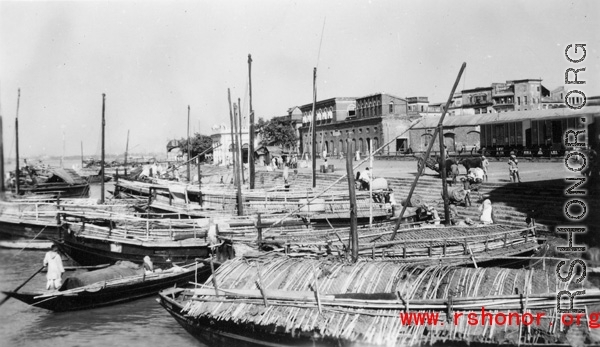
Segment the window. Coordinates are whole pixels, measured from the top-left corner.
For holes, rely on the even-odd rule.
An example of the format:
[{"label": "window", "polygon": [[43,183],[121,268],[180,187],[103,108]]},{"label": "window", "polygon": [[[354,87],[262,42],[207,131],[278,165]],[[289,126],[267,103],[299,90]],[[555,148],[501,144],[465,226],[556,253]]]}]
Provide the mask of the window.
[{"label": "window", "polygon": [[540,89],[540,86],[537,86],[537,90],[539,93]]},{"label": "window", "polygon": [[526,96],[524,96],[524,105],[527,105],[528,103],[528,97]]},{"label": "window", "polygon": [[521,105],[521,97],[517,97],[517,104],[520,105]]},{"label": "window", "polygon": [[390,102],[389,107],[389,113],[394,113],[394,103],[392,102]]}]

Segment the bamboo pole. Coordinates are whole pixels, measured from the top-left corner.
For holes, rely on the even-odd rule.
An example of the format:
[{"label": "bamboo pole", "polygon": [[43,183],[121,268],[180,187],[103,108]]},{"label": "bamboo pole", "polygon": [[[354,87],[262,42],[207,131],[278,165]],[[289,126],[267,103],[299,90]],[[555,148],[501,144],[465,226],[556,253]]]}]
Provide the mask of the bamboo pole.
[{"label": "bamboo pole", "polygon": [[16,139],[16,163],[15,180],[16,194],[19,195],[20,191],[20,173],[19,160],[20,162],[19,153],[19,138],[18,119],[20,100],[20,89],[19,87],[18,92],[17,106],[16,113],[15,125]]},{"label": "bamboo pole", "polygon": [[100,203],[104,205],[105,199],[105,185],[104,181],[105,169],[105,96],[104,92],[102,95],[102,121],[101,126],[102,130],[101,151],[101,169],[100,173],[101,179],[101,194]]},{"label": "bamboo pole", "polygon": [[201,161],[199,155],[197,158],[198,180],[198,184],[200,197],[199,198],[199,204],[202,205],[202,195],[201,172]]},{"label": "bamboo pole", "polygon": [[372,182],[374,178],[373,167],[373,149],[372,142],[369,142],[369,165],[370,169],[369,169],[371,177],[370,176],[371,181],[369,185],[369,198],[370,196],[369,203],[369,226],[372,227],[373,219],[373,208],[372,187]]},{"label": "bamboo pole", "polygon": [[312,118],[312,132],[311,139],[312,143],[311,147],[312,165],[312,187],[316,189],[316,102],[317,92],[316,88],[317,68],[315,67],[313,71],[313,95]]},{"label": "bamboo pole", "polygon": [[440,173],[442,181],[442,191],[444,206],[444,223],[447,225],[451,224],[450,218],[448,193],[447,182],[446,153],[446,148],[444,142],[443,127],[442,120],[438,125],[439,144],[440,152]]},{"label": "bamboo pole", "polygon": [[241,116],[242,111],[240,98],[238,98],[238,112],[236,120],[237,124],[237,139],[238,137],[237,143],[238,155],[240,166],[240,170],[241,180],[242,184],[245,183],[244,166],[242,150],[243,143],[242,138],[242,114]]},{"label": "bamboo pole", "polygon": [[[130,130],[128,130],[127,135],[126,146],[124,162],[124,175],[127,176],[127,168],[128,154],[129,138]],[[117,177],[118,179],[118,174]]]},{"label": "bamboo pole", "polygon": [[[241,190],[242,185],[239,168],[240,164],[235,158],[236,157],[234,131],[235,121],[235,117],[232,108],[230,91],[228,88],[228,98],[230,110],[231,129],[232,149],[232,156],[234,159],[234,174],[236,182],[237,190],[236,198],[237,202],[237,208],[238,216],[243,216],[243,204]],[[236,162],[237,164],[237,170],[236,167]]]},{"label": "bamboo pole", "polygon": [[234,127],[234,119],[232,106],[231,99],[230,90],[228,87],[228,99],[230,115],[230,126],[231,144],[230,149],[232,162],[233,164],[234,183],[236,186],[238,185],[237,176],[235,148]]},{"label": "bamboo pole", "polygon": [[[350,232],[351,244],[350,248],[352,253],[352,259],[355,263],[358,259],[358,238],[357,227],[356,204],[355,185],[353,175],[352,156],[349,154],[346,158],[346,168],[348,180],[349,191],[350,199]],[[352,149],[352,143],[348,141],[347,145],[347,149],[349,153]]]},{"label": "bamboo pole", "polygon": [[187,181],[191,183],[191,165],[190,161],[191,155],[190,131],[190,105],[188,105],[187,124],[187,155],[188,153],[187,159],[188,157],[187,164]]},{"label": "bamboo pole", "polygon": [[[420,167],[407,197],[398,219],[392,236],[392,240],[396,238],[397,231],[400,225],[404,214],[416,187],[416,185],[425,168],[425,163],[429,155],[434,143],[434,140],[432,140],[428,147],[423,159],[424,159],[424,164]],[[440,131],[443,124],[443,121],[451,102],[456,89],[461,78],[463,72],[466,67],[466,63],[463,63],[461,67],[450,94],[439,121],[439,125],[436,129],[432,139],[435,139],[438,131]]]},{"label": "bamboo pole", "polygon": [[251,190],[255,188],[255,173],[254,150],[254,112],[252,106],[252,86],[251,71],[252,59],[250,54],[248,54],[248,63],[249,85],[249,141],[248,155],[249,169],[249,187]]}]

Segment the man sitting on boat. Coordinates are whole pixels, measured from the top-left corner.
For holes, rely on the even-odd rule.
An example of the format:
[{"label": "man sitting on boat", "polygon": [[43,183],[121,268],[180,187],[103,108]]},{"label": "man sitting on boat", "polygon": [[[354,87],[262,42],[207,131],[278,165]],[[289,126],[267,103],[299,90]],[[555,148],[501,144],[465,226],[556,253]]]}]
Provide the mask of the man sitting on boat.
[{"label": "man sitting on boat", "polygon": [[43,265],[47,267],[47,280],[46,289],[51,290],[56,290],[61,287],[62,283],[62,273],[65,272],[60,254],[58,254],[58,247],[53,244],[50,251],[47,252],[43,261]]}]

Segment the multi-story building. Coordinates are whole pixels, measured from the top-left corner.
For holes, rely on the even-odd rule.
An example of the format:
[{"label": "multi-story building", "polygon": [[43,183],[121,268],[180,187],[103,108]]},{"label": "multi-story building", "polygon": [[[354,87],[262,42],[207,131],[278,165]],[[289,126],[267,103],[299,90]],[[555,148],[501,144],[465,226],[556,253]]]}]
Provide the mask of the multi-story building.
[{"label": "multi-story building", "polygon": [[515,105],[513,110],[517,111],[538,110],[542,109],[542,98],[543,96],[549,96],[549,92],[545,95],[542,90],[541,79],[525,79],[521,80],[507,81],[507,84],[513,84]]},{"label": "multi-story building", "polygon": [[427,113],[429,104],[428,97],[425,97],[421,96],[419,97],[408,97],[407,96],[406,101],[408,105],[408,112],[421,113]]},{"label": "multi-story building", "polygon": [[480,114],[489,113],[493,112],[493,108],[492,95],[493,87],[477,87],[479,88],[468,89],[462,91],[462,109],[473,109],[473,114]]},{"label": "multi-story building", "polygon": [[504,112],[512,111],[515,107],[514,94],[514,85],[510,83],[492,83],[492,103],[493,111],[497,113]]},{"label": "multi-story building", "polygon": [[463,108],[463,103],[462,94],[461,92],[457,92],[452,96],[452,101],[449,107],[448,114],[446,115],[451,116],[455,116],[470,115],[474,114],[474,109],[470,108]]},{"label": "multi-story building", "polygon": [[[316,134],[315,143],[317,147],[316,152],[320,154],[325,152],[330,156],[347,155],[347,144],[352,143],[353,149],[363,155],[369,153],[370,149],[376,150],[385,143],[386,147],[382,149],[383,153],[394,153],[407,151],[410,145],[407,130],[411,121],[419,116],[417,112],[409,112],[407,100],[385,93],[378,93],[358,98],[339,97],[318,101],[316,105]],[[300,129],[303,153],[311,153],[312,109],[312,104],[307,104],[299,107],[303,115],[303,124]]]},{"label": "multi-story building", "polygon": [[[520,80],[510,80],[503,83],[492,83],[490,87],[481,87],[463,90],[459,93],[455,94],[452,105],[449,111],[449,115],[466,115],[520,111],[543,109],[543,104],[548,102],[552,93],[541,84],[542,79],[524,79]],[[457,101],[462,98],[461,102]]]}]

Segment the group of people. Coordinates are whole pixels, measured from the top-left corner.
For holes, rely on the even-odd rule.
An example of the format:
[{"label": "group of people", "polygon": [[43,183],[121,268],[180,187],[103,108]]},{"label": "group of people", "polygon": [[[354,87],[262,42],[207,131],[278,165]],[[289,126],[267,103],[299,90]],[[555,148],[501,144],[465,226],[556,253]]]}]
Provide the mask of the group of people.
[{"label": "group of people", "polygon": [[[491,200],[485,199],[482,203],[478,208],[480,214],[479,217],[479,224],[493,224],[497,222],[495,217]],[[462,218],[458,211],[456,204],[449,204],[450,220],[452,225],[464,226],[478,224],[478,223],[469,218]]]}]

